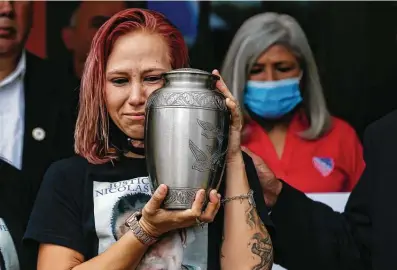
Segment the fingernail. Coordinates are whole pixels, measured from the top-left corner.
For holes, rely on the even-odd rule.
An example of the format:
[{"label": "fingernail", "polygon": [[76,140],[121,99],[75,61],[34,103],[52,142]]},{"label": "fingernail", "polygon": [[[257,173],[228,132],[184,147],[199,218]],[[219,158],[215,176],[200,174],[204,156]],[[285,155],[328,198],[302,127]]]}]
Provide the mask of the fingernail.
[{"label": "fingernail", "polygon": [[220,201],[221,198],[221,194],[217,193],[217,196]]},{"label": "fingernail", "polygon": [[216,195],[217,193],[217,191],[215,190],[213,190],[211,191],[212,195]]},{"label": "fingernail", "polygon": [[161,184],[158,189],[159,194],[164,195],[166,192],[166,186],[163,184]]},{"label": "fingernail", "polygon": [[214,69],[213,72],[218,72],[218,70],[216,69]]},{"label": "fingernail", "polygon": [[195,199],[198,200],[196,199],[200,199],[201,196],[202,198],[204,190],[199,190],[196,194],[196,195]]}]

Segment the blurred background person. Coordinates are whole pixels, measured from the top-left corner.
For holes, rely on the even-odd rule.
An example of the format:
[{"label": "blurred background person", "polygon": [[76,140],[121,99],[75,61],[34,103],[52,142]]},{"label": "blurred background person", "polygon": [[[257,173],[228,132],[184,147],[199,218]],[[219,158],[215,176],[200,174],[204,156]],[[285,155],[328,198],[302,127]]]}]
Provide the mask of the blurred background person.
[{"label": "blurred background person", "polygon": [[264,160],[276,176],[283,179],[292,186],[304,192],[333,192],[350,191],[356,184],[365,166],[362,155],[362,146],[353,128],[343,120],[331,116],[327,108],[315,61],[305,34],[295,19],[290,16],[274,13],[264,13],[256,15],[245,21],[236,34],[225,57],[222,73],[234,96],[238,97],[246,112],[246,120],[244,130],[244,146]]},{"label": "blurred background person", "polygon": [[397,238],[395,231],[397,224],[397,216],[394,208],[397,204],[396,190],[397,184],[395,180],[397,176],[395,154],[397,150],[396,138],[397,134],[397,110],[370,125],[366,130],[363,144],[366,167],[357,184],[352,191],[344,208],[336,211],[327,205],[312,198],[295,189],[282,180],[277,178],[260,158],[250,153],[256,165],[267,207],[272,209],[270,216],[278,233],[272,239],[275,249],[275,261],[287,269],[324,270],[392,270],[397,269],[397,263],[394,257],[396,249],[395,245]]},{"label": "blurred background person", "polygon": [[69,24],[62,29],[62,38],[66,48],[72,53],[72,68],[71,72],[79,82],[81,78],[86,58],[90,49],[91,43],[95,34],[100,27],[105,22],[113,15],[128,7],[124,1],[81,1],[71,15]]},{"label": "blurred background person", "polygon": [[70,61],[67,66],[68,82],[66,85],[67,91],[73,92],[73,114],[76,121],[77,118],[77,109],[79,98],[79,92],[80,82],[86,58],[90,49],[91,42],[98,29],[113,15],[127,7],[126,2],[124,1],[79,1],[72,13],[68,24],[62,30],[62,39],[66,48],[70,51],[71,55]]},{"label": "blurred background person", "polygon": [[32,25],[32,1],[0,1],[0,242],[1,258],[0,263],[1,269],[36,269],[35,256],[33,251],[24,249],[20,244],[35,197],[45,171],[51,162],[59,158],[73,154],[73,132],[65,109],[68,103],[68,97],[58,88],[62,84],[60,78],[45,61],[26,51],[24,47]]}]

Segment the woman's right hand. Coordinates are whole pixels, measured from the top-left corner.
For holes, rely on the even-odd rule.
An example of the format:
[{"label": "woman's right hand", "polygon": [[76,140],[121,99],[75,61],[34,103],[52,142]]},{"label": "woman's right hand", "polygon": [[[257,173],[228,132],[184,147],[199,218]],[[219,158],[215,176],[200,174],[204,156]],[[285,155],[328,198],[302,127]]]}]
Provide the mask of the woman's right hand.
[{"label": "woman's right hand", "polygon": [[156,190],[150,199],[142,210],[142,216],[139,222],[144,231],[154,237],[159,237],[165,233],[178,229],[189,227],[197,225],[197,221],[208,223],[213,221],[220,207],[220,196],[215,189],[210,192],[210,199],[206,208],[203,212],[202,209],[205,199],[205,190],[203,189],[199,190],[196,194],[195,200],[191,208],[186,210],[164,210],[161,206],[167,194],[167,186],[162,183]]}]

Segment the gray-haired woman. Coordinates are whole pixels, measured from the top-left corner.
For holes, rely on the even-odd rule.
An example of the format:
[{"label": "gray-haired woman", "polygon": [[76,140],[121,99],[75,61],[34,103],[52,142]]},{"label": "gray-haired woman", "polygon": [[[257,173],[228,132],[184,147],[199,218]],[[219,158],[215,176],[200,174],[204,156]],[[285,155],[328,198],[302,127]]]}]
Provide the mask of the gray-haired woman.
[{"label": "gray-haired woman", "polygon": [[245,21],[236,34],[227,53],[222,70],[223,78],[233,94],[244,105],[246,120],[244,129],[245,139],[244,144],[245,150],[256,158],[261,158],[275,174],[277,178],[282,179],[294,187],[304,192],[332,192],[351,191],[358,180],[365,166],[362,155],[362,146],[354,130],[343,120],[331,116],[327,108],[314,57],[304,32],[295,19],[290,16],[276,13],[263,13],[252,17]]}]

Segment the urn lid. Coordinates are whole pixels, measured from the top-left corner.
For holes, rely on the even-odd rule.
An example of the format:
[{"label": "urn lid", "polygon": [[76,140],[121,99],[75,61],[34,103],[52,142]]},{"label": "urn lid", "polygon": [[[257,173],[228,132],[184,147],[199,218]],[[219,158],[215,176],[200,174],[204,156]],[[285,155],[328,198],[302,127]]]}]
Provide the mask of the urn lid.
[{"label": "urn lid", "polygon": [[164,73],[165,76],[170,75],[197,75],[205,75],[213,78],[217,80],[221,79],[219,78],[220,77],[209,72],[198,69],[190,68],[181,68],[179,69],[175,69],[168,72]]}]

